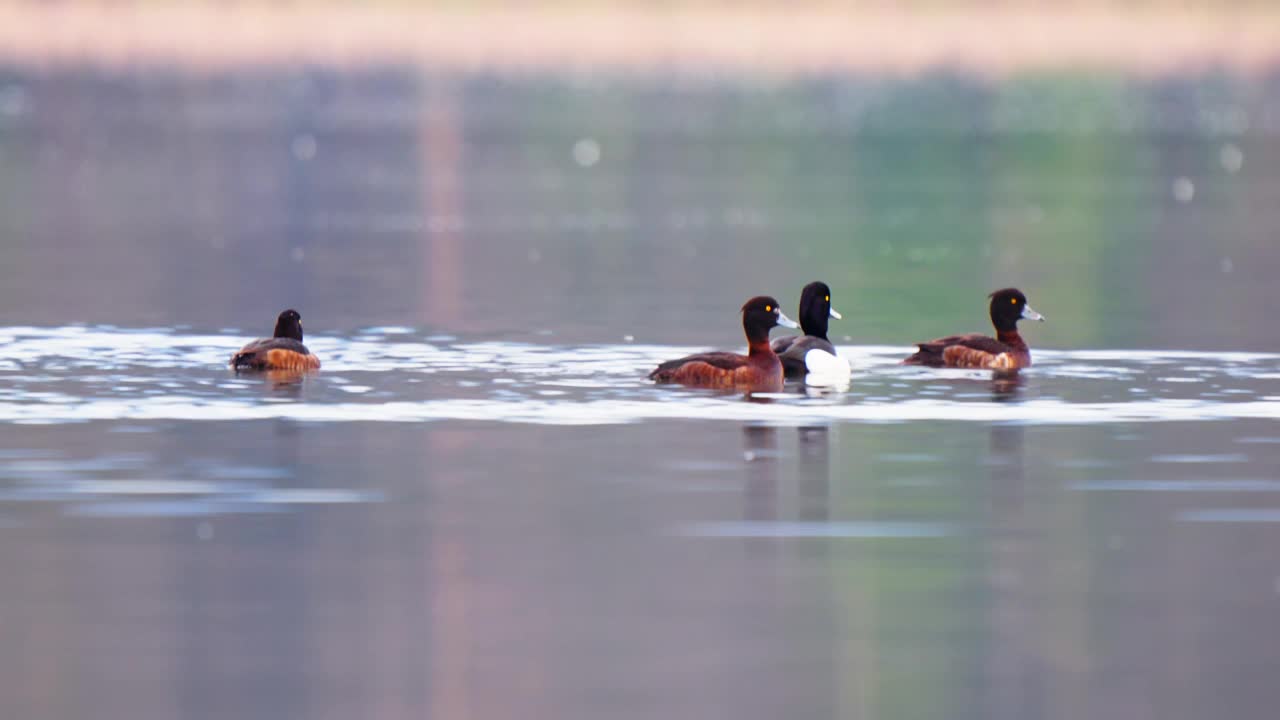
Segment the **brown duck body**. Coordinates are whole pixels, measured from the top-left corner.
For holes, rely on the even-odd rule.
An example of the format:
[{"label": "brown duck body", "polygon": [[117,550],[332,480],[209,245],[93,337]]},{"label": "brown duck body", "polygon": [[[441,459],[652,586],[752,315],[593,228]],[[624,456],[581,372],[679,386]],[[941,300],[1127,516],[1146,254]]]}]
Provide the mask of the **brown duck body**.
[{"label": "brown duck body", "polygon": [[320,368],[321,362],[303,343],[301,319],[298,311],[290,309],[279,314],[272,338],[254,340],[232,356],[231,364],[235,369],[261,371],[269,370],[302,371],[316,370]]},{"label": "brown duck body", "polygon": [[267,338],[253,341],[245,346],[233,356],[232,365],[238,369],[261,370],[315,370],[321,368],[320,360],[301,342],[288,338]]},{"label": "brown duck body", "polygon": [[780,324],[790,327],[797,327],[796,323],[783,315],[775,299],[764,295],[750,299],[743,307],[743,328],[747,338],[749,351],[747,355],[725,352],[709,352],[695,354],[662,363],[648,375],[649,379],[662,383],[675,383],[696,387],[744,390],[752,392],[777,392],[783,389],[783,365],[769,345],[769,330]]},{"label": "brown duck body", "polygon": [[751,346],[748,355],[726,352],[713,352],[701,353],[662,363],[650,373],[649,378],[658,382],[677,383],[690,386],[731,389],[748,389],[764,392],[777,392],[782,390],[784,380],[782,363],[767,342]]},{"label": "brown duck body", "polygon": [[918,352],[904,360],[904,364],[915,364],[933,367],[982,368],[1010,370],[1028,367],[1032,364],[1030,350],[1015,329],[1014,331],[998,331],[996,339],[976,333],[950,336],[918,344]]}]

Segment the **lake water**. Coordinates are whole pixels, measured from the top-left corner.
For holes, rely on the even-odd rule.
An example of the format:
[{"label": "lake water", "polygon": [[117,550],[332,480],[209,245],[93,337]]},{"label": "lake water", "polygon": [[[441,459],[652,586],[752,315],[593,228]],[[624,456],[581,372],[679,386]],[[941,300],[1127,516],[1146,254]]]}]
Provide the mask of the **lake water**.
[{"label": "lake water", "polygon": [[[0,72],[0,716],[17,718],[824,717],[879,718],[1272,718],[1280,701],[1280,351],[1273,340],[1280,261],[1280,78],[1199,74],[1161,80],[1098,76],[851,78],[753,82],[724,78],[430,76],[392,69],[366,72]],[[643,376],[655,363],[701,348],[742,346],[737,309],[750,294],[774,293],[792,315],[801,285],[816,278],[833,286],[832,336],[855,369],[850,387],[750,397],[651,385]],[[1049,322],[1023,325],[1037,364],[1015,381],[898,365],[913,340],[986,328],[985,293],[1016,283]],[[286,307],[298,307],[324,370],[299,382],[231,373],[225,360]]]}]

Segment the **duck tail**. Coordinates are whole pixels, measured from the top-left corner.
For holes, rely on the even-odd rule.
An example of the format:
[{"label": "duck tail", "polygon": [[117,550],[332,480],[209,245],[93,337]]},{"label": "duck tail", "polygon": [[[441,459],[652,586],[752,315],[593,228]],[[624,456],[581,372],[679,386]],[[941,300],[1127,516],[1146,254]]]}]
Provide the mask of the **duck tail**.
[{"label": "duck tail", "polygon": [[232,367],[236,369],[253,369],[258,367],[260,363],[256,352],[237,352],[233,357],[231,361]]},{"label": "duck tail", "polygon": [[919,345],[917,352],[906,358],[901,363],[905,365],[914,365],[937,366],[943,364],[943,355],[941,349],[927,345]]}]

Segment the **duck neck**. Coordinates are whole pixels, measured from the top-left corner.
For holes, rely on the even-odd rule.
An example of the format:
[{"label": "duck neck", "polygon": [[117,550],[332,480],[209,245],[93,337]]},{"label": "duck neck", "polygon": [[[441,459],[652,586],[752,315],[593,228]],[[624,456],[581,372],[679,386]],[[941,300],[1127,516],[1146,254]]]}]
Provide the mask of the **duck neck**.
[{"label": "duck neck", "polygon": [[827,317],[825,315],[816,317],[806,317],[802,319],[802,331],[804,335],[827,340],[828,326]]},{"label": "duck neck", "polygon": [[744,327],[748,342],[749,356],[753,357],[773,354],[770,343],[769,336],[769,328]]},{"label": "duck neck", "polygon": [[1006,330],[998,328],[996,337],[999,342],[1019,350],[1025,350],[1027,347],[1016,328]]}]

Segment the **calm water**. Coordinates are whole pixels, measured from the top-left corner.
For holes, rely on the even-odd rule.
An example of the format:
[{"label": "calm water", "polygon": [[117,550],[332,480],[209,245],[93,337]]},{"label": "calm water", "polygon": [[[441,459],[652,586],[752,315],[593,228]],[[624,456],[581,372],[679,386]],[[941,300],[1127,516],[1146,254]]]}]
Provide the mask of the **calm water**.
[{"label": "calm water", "polygon": [[[824,717],[877,718],[1273,718],[1280,698],[1280,353],[1270,331],[1280,310],[1273,279],[1280,264],[1280,79],[1204,75],[1158,81],[1097,77],[834,79],[772,84],[710,79],[425,77],[390,69],[366,73],[267,71],[224,76],[0,72],[0,716],[17,718]],[[656,362],[700,348],[741,346],[736,309],[748,295],[769,291],[794,306],[801,285],[818,277],[833,285],[833,337],[856,371],[849,388],[753,397],[652,386],[643,376]],[[898,366],[912,340],[985,327],[984,293],[1017,283],[1050,321],[1025,328],[1037,364],[1017,382]],[[225,359],[287,306],[298,307],[325,370],[298,383],[230,373]]]}]

